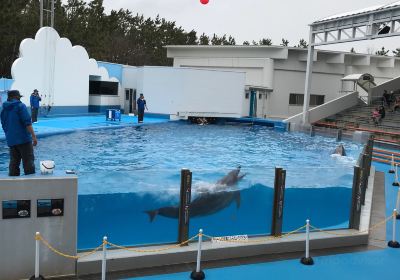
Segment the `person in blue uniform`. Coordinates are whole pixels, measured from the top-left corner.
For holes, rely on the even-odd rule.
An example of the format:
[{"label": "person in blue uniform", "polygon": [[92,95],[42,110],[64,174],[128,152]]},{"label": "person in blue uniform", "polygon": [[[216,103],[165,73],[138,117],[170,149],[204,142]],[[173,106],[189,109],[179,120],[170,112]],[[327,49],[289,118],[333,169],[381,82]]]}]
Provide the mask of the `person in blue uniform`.
[{"label": "person in blue uniform", "polygon": [[3,109],[0,116],[2,127],[5,133],[7,144],[10,150],[9,175],[12,176],[20,176],[20,164],[22,160],[25,175],[31,174],[35,173],[34,156],[33,146],[37,146],[37,139],[32,126],[31,118],[25,104],[20,101],[21,96],[19,90],[10,90],[8,93],[8,99],[3,105]]},{"label": "person in blue uniform", "polygon": [[138,123],[143,123],[144,113],[145,109],[148,110],[146,103],[146,99],[145,101],[143,94],[140,94],[140,96],[137,100],[138,110]]},{"label": "person in blue uniform", "polygon": [[36,88],[31,95],[30,98],[31,113],[32,123],[36,123],[37,121],[38,112],[40,105],[41,98],[38,93],[38,91]]}]

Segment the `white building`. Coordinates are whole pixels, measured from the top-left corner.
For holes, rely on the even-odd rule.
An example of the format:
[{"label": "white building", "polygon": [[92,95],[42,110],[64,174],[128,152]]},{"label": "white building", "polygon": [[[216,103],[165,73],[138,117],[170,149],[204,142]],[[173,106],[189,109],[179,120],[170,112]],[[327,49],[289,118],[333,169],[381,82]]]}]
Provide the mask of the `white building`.
[{"label": "white building", "polygon": [[[275,46],[167,46],[167,56],[174,59],[174,67],[189,67],[203,69],[242,71],[246,72],[246,92],[242,92],[246,99],[243,105],[247,116],[250,112],[250,90],[256,91],[257,104],[254,114],[259,117],[284,119],[302,112],[305,81],[305,74],[307,59],[307,49]],[[311,107],[325,103],[342,96],[346,92],[353,90],[351,83],[342,83],[341,79],[350,74],[359,73],[368,73],[374,76],[375,83],[380,84],[400,76],[400,58],[362,54],[317,50],[314,56],[314,62],[311,97],[310,103]],[[361,95],[363,90],[358,88]]]}]

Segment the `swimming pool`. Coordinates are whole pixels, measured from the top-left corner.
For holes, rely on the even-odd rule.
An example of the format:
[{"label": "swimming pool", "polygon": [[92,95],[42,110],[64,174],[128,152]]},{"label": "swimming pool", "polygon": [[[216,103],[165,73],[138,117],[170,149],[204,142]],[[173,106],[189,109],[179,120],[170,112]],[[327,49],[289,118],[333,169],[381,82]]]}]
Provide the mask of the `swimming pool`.
[{"label": "swimming pool", "polygon": [[[312,138],[305,134],[278,132],[268,127],[237,124],[198,126],[180,122],[169,123],[78,132],[42,138],[36,150],[37,159],[53,159],[59,170],[74,169],[78,171],[79,181],[78,248],[88,248],[96,246],[105,234],[112,243],[127,245],[172,242],[177,240],[177,220],[158,215],[151,222],[146,211],[176,205],[179,198],[180,168],[189,168],[193,173],[193,193],[194,199],[198,192],[212,192],[218,180],[240,164],[246,176],[234,187],[234,191],[240,190],[240,200],[230,198],[225,208],[213,214],[190,219],[190,235],[194,235],[201,227],[209,235],[218,236],[242,234],[266,234],[270,232],[273,194],[274,166],[281,166],[287,170],[284,216],[284,230],[288,231],[303,225],[306,218],[310,218],[315,226],[327,228],[346,227],[350,208],[353,165],[361,149],[361,145],[344,141],[348,157],[331,157],[331,153],[337,145],[336,139],[317,136]],[[7,170],[8,151],[2,142],[0,154],[2,172]]]}]

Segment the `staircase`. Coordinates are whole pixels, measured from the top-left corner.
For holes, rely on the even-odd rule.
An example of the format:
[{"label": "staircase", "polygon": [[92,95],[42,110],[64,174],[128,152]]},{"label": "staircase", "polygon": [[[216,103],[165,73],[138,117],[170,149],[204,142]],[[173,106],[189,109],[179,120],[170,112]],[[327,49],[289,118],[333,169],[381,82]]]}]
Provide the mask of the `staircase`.
[{"label": "staircase", "polygon": [[362,104],[343,111],[314,123],[315,126],[330,127],[346,130],[352,130],[367,131],[373,133],[376,137],[388,140],[400,141],[400,111],[398,108],[397,112],[391,112],[386,109],[386,115],[379,125],[375,125],[375,124],[371,117],[373,109],[381,104],[381,101],[377,101],[372,105],[368,105]]}]

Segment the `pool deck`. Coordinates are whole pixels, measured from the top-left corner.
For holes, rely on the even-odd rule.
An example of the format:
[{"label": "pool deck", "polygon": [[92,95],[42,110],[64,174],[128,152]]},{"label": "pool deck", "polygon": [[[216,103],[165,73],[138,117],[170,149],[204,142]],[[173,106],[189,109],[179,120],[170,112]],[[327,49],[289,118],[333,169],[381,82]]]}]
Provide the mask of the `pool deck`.
[{"label": "pool deck", "polygon": [[[60,117],[40,118],[38,123],[33,124],[34,130],[38,137],[41,137],[74,132],[77,131],[101,129],[120,127],[139,126],[150,124],[169,122],[169,119],[163,118],[145,117],[143,123],[138,124],[137,117],[123,115],[121,121],[106,121],[105,116],[103,115],[97,115],[95,116],[82,116]],[[0,141],[5,139],[4,131],[0,128]]]}]

